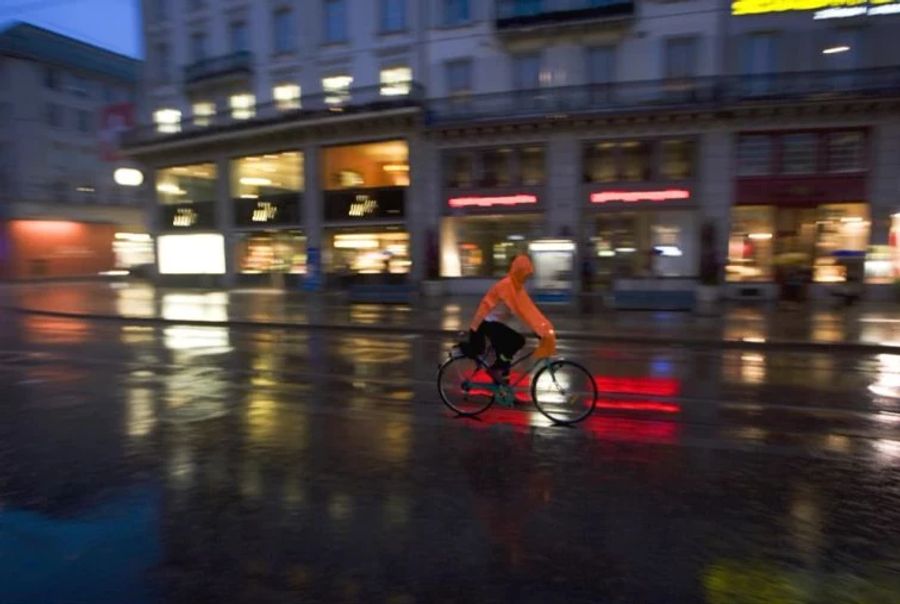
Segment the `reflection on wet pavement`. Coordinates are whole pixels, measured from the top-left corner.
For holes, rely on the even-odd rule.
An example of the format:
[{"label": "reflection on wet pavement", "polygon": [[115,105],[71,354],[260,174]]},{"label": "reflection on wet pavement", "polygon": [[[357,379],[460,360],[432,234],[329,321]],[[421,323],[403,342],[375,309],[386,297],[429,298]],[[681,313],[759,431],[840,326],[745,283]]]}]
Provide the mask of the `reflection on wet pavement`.
[{"label": "reflection on wet pavement", "polygon": [[554,428],[530,405],[491,409],[478,419],[452,418],[436,397],[435,373],[449,339],[203,327],[172,334],[171,327],[134,327],[30,317],[4,323],[0,393],[0,603],[57,602],[75,592],[86,602],[759,602],[896,602],[900,539],[900,407],[894,395],[900,368],[894,355],[842,356],[820,353],[721,351],[562,342],[562,352],[588,365],[602,393],[595,415],[576,428]]}]

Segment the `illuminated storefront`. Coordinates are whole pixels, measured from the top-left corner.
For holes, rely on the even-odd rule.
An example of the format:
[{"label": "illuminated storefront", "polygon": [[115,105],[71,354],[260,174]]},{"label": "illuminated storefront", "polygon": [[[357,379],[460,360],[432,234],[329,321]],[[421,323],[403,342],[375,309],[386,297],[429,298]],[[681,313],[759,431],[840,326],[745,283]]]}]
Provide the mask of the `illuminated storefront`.
[{"label": "illuminated storefront", "polygon": [[326,272],[336,277],[349,278],[355,275],[406,275],[411,269],[410,240],[406,225],[406,204],[410,177],[408,144],[401,140],[329,147],[322,149],[323,216],[326,228],[324,242],[324,264]]},{"label": "illuminated storefront", "polygon": [[440,237],[440,276],[447,278],[494,278],[506,275],[513,257],[529,250],[529,244],[542,236],[544,229],[543,200],[546,169],[545,149],[542,145],[526,144],[522,145],[471,149],[445,150],[443,157],[444,179],[443,210]]},{"label": "illuminated storefront", "polygon": [[693,184],[695,173],[695,140],[688,138],[675,139],[604,141],[587,144],[584,149],[584,194],[588,207],[585,223],[585,240],[590,242],[594,282],[608,286],[618,279],[692,278],[697,276],[699,259],[699,221]]},{"label": "illuminated storefront", "polygon": [[232,159],[230,166],[230,186],[236,230],[236,271],[242,281],[251,282],[280,275],[294,276],[296,280],[307,272],[306,239],[300,227],[302,223],[301,207],[305,188],[304,157],[300,151],[285,151]]},{"label": "illuminated storefront", "polygon": [[732,211],[731,231],[728,242],[728,263],[725,277],[731,282],[781,282],[801,275],[817,283],[839,283],[863,277],[854,275],[853,262],[864,257],[868,250],[871,228],[869,205],[866,201],[866,132],[861,130],[811,131],[742,134],[738,142],[737,204]]}]

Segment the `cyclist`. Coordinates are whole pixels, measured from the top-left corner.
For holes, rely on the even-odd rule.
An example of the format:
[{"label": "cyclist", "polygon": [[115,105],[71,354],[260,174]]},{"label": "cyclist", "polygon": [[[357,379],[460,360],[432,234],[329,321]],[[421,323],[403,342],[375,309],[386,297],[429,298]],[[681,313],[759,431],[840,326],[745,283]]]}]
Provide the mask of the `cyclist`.
[{"label": "cyclist", "polygon": [[555,351],[555,332],[551,323],[539,310],[525,289],[525,282],[534,272],[532,263],[527,255],[521,254],[514,258],[507,276],[495,283],[481,301],[470,325],[468,343],[460,346],[466,356],[475,357],[483,352],[485,338],[489,339],[496,354],[496,359],[490,369],[492,378],[499,382],[507,383],[512,359],[525,343],[524,337],[507,324],[514,315],[529,327],[542,340],[534,354],[539,358],[552,355]]}]

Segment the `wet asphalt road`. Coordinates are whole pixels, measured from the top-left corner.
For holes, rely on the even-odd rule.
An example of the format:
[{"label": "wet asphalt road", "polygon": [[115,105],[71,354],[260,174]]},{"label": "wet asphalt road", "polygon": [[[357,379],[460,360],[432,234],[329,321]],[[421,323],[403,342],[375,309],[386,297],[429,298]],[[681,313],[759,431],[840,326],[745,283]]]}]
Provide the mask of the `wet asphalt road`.
[{"label": "wet asphalt road", "polygon": [[589,366],[604,393],[597,414],[576,428],[552,428],[530,407],[489,410],[481,420],[454,419],[440,403],[434,387],[435,368],[450,342],[427,337],[372,336],[343,332],[135,326],[7,315],[0,322],[0,596],[2,604],[206,602],[521,602],[900,603],[900,356],[659,348],[581,344],[561,351]]}]

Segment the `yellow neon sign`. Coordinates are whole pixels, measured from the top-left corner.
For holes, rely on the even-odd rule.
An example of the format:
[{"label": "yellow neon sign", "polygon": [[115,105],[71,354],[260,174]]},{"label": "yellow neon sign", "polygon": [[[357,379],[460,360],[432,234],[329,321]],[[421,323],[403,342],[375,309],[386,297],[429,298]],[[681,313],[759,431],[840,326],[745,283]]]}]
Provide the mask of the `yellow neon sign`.
[{"label": "yellow neon sign", "polygon": [[[736,16],[773,13],[793,11],[816,11],[835,8],[851,8],[869,5],[869,0],[732,0],[732,15]],[[897,0],[873,0],[873,4],[891,3]]]}]

